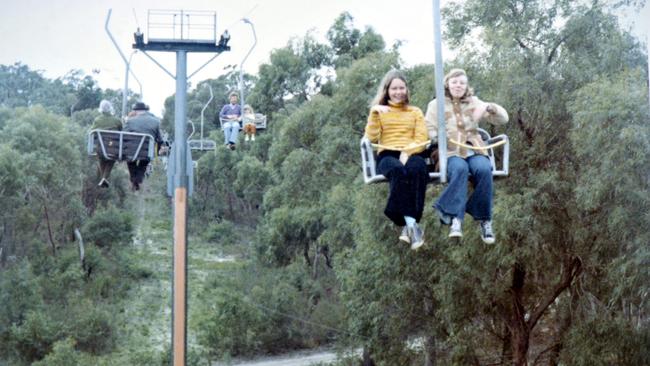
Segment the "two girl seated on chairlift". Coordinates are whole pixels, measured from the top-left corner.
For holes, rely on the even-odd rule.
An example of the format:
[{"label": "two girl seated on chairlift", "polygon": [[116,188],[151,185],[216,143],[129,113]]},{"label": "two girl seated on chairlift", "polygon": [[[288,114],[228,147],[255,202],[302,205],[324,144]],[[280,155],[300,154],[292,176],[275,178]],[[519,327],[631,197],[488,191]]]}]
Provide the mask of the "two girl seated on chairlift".
[{"label": "two girl seated on chairlift", "polygon": [[[420,109],[409,104],[410,98],[406,80],[401,72],[393,70],[386,74],[372,103],[364,135],[378,146],[377,173],[385,176],[390,184],[388,201],[384,213],[394,224],[402,228],[398,239],[410,243],[413,250],[424,245],[424,232],[418,225],[423,213],[427,180],[429,176],[425,160],[431,152],[425,147],[432,141],[437,141],[438,129],[437,103],[435,99],[429,103],[425,117]],[[486,122],[496,125],[508,122],[508,115],[505,109],[497,104],[485,102],[474,96],[465,71],[460,69],[453,69],[444,77],[444,114],[447,142],[447,170],[448,184],[434,204],[434,209],[443,225],[450,225],[449,238],[462,238],[462,227],[466,212],[478,223],[481,238],[487,245],[496,242],[492,226],[492,208],[493,186],[492,166],[485,149],[480,148],[487,146],[477,131],[479,122]],[[474,187],[472,194],[468,198],[468,180]]]}]

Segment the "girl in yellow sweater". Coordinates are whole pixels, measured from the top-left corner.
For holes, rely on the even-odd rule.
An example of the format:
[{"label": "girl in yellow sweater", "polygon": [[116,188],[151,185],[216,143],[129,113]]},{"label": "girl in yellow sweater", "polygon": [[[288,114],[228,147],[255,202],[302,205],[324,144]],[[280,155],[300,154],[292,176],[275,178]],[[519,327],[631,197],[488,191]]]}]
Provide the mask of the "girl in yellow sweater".
[{"label": "girl in yellow sweater", "polygon": [[365,129],[365,135],[370,141],[381,145],[377,160],[377,172],[384,175],[390,181],[390,192],[384,214],[397,225],[403,227],[399,239],[410,243],[412,249],[416,249],[424,244],[423,232],[418,225],[423,212],[428,173],[423,154],[428,136],[423,114],[419,108],[409,105],[409,92],[405,78],[399,71],[393,70],[385,75],[372,104]]}]

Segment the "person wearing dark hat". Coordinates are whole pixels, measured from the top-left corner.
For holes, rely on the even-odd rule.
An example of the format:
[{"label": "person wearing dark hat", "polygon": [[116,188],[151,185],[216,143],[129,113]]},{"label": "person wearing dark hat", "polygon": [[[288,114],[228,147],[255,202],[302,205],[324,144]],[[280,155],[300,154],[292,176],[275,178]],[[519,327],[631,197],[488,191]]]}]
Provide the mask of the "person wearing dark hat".
[{"label": "person wearing dark hat", "polygon": [[[127,118],[124,131],[148,134],[154,137],[156,143],[160,148],[162,141],[160,130],[160,120],[152,114],[148,112],[149,108],[144,102],[136,102],[132,108],[134,115]],[[133,162],[128,162],[127,164],[130,175],[130,178],[133,190],[139,190],[142,183],[150,160],[141,160]]]}]

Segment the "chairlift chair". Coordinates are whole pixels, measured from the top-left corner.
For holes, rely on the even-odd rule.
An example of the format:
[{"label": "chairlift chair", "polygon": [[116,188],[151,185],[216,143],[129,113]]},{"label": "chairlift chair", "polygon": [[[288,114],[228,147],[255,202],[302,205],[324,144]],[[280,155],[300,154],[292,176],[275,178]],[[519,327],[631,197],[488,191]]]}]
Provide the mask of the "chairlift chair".
[{"label": "chairlift chair", "polygon": [[[255,118],[253,122],[254,123],[257,130],[262,130],[266,129],[267,125],[267,119],[266,115],[259,113],[255,113]],[[220,123],[220,128],[223,130],[224,123],[231,122],[231,120],[228,120],[220,117],[219,119]],[[238,121],[240,131],[243,127],[243,123],[242,121]]]},{"label": "chairlift chair", "polygon": [[152,135],[132,132],[96,129],[88,133],[87,151],[89,155],[99,155],[107,160],[124,161],[132,162],[142,160],[153,160],[154,156],[155,140]]},{"label": "chairlift chair", "polygon": [[195,132],[194,125],[190,120],[189,123],[192,128],[192,132],[188,138],[188,144],[192,150],[205,151],[212,151],[216,149],[216,142],[213,140],[205,139],[203,134],[204,124],[204,112],[213,99],[214,98],[212,89],[210,84],[206,84],[209,89],[210,93],[210,98],[203,107],[201,111],[201,135],[199,140],[191,140],[190,138]]},{"label": "chairlift chair", "polygon": [[[488,155],[492,168],[492,172],[494,177],[508,176],[509,162],[509,138],[504,134],[493,137],[490,136],[488,132],[483,129],[479,128],[478,131],[482,139],[486,144],[486,146],[497,144],[500,146],[487,149]],[[364,183],[367,184],[383,182],[388,182],[385,176],[376,172],[376,153],[373,149],[372,143],[364,136],[360,142],[360,147],[362,162],[362,168]],[[430,169],[429,176],[430,180],[435,183],[440,183],[441,172]],[[501,152],[500,166],[497,166],[497,161],[494,150],[502,147]],[[427,161],[427,164],[431,164],[431,161]]]},{"label": "chairlift chair", "polygon": [[261,130],[266,129],[266,124],[267,120],[266,116],[260,113],[255,113],[255,118],[254,122],[257,130]]},{"label": "chairlift chair", "polygon": [[195,131],[194,125],[192,121],[188,121],[192,129],[192,131],[188,137],[187,142],[191,150],[206,151],[212,151],[216,149],[216,142],[213,140],[201,138],[197,140],[198,139],[191,139]]}]

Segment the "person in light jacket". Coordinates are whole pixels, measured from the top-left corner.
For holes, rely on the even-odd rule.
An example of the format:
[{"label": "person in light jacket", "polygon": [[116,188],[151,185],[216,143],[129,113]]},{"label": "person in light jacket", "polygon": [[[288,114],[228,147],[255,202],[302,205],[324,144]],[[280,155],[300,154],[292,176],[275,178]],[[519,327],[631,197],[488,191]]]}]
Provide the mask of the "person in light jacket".
[{"label": "person in light jacket", "polygon": [[[447,142],[447,170],[448,184],[434,205],[442,223],[450,226],[449,237],[462,237],[462,224],[466,212],[479,222],[481,238],[485,243],[492,244],[495,240],[492,223],[493,180],[491,164],[485,149],[479,148],[486,145],[477,130],[480,122],[486,122],[496,125],[505,124],[508,120],[508,114],[505,109],[496,103],[485,102],[474,96],[465,71],[461,69],[453,69],[444,78],[445,101],[444,113]],[[437,100],[429,102],[425,118],[429,137],[432,141],[437,141],[438,127]],[[468,199],[468,180],[472,183],[474,190]],[[454,142],[477,148],[472,149],[455,144]]]}]

